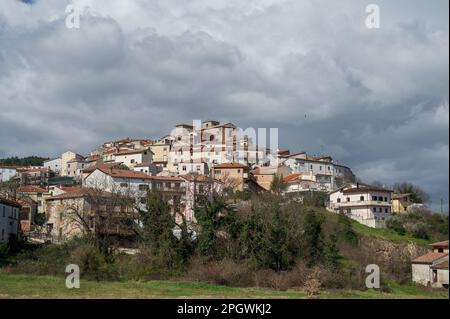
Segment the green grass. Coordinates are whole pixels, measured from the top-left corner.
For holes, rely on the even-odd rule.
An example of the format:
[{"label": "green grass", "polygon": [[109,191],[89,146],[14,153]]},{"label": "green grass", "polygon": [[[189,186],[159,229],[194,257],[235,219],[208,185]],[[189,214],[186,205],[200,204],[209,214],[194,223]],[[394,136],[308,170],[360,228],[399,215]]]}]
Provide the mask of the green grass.
[{"label": "green grass", "polygon": [[399,234],[393,230],[384,228],[372,228],[365,225],[361,224],[356,221],[352,220],[352,228],[359,234],[365,236],[371,237],[375,237],[391,241],[397,243],[407,242],[411,242],[415,243],[419,245],[426,245],[431,243],[434,241],[416,238],[408,234],[402,235]]},{"label": "green grass", "polygon": [[[65,284],[65,279],[60,277],[0,274],[0,298],[295,298],[306,298],[306,292],[299,290],[276,291],[256,288],[237,288],[197,282],[167,281],[160,280],[144,282],[101,282],[82,280],[80,289],[66,289]],[[359,291],[346,291],[342,290],[334,291],[324,291],[320,293],[320,298],[448,298],[448,292],[440,290],[431,290],[411,285],[402,285],[392,282],[388,284],[392,292],[384,293],[375,290]]]}]

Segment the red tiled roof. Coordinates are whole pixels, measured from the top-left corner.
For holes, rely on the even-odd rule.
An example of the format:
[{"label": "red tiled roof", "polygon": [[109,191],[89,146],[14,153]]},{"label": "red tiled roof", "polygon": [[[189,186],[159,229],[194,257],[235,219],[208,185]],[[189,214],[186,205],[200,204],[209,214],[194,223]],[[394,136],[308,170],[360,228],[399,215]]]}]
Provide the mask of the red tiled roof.
[{"label": "red tiled roof", "polygon": [[133,154],[137,154],[145,152],[149,152],[154,153],[151,150],[146,148],[147,149],[131,150],[120,150],[114,154],[117,155],[122,155]]},{"label": "red tiled roof", "polygon": [[158,180],[169,181],[181,181],[181,179],[177,178],[178,177],[162,176],[151,176],[145,173],[130,170],[110,169],[98,168],[99,170],[108,175],[114,178],[140,179]]},{"label": "red tiled roof", "polygon": [[434,269],[447,269],[448,271],[449,267],[449,260],[445,260],[445,261],[439,263],[432,267]]},{"label": "red tiled roof", "polygon": [[412,261],[412,263],[417,263],[432,264],[434,261],[439,259],[448,255],[448,253],[441,253],[435,252],[431,252],[417,258]]},{"label": "red tiled roof", "polygon": [[63,199],[80,198],[88,195],[92,192],[94,195],[105,196],[110,196],[114,194],[108,192],[89,189],[90,188],[79,188],[78,190],[50,197],[45,200],[58,200]]},{"label": "red tiled roof", "polygon": [[20,186],[17,190],[18,193],[46,193],[47,191],[48,190],[40,187],[30,185],[26,185],[24,186]]},{"label": "red tiled roof", "polygon": [[16,207],[21,208],[21,204],[15,201],[8,199],[0,197],[0,203],[11,206],[15,206]]},{"label": "red tiled roof", "polygon": [[302,174],[300,173],[294,173],[296,174],[287,175],[287,176],[283,178],[283,182],[287,183],[298,179],[298,178],[302,176]]},{"label": "red tiled roof", "polygon": [[430,244],[430,246],[435,247],[449,247],[449,240],[445,240],[447,241],[443,241]]},{"label": "red tiled roof", "polygon": [[247,166],[239,163],[221,163],[223,164],[218,164],[213,167],[216,168],[223,169],[240,168],[248,168]]}]

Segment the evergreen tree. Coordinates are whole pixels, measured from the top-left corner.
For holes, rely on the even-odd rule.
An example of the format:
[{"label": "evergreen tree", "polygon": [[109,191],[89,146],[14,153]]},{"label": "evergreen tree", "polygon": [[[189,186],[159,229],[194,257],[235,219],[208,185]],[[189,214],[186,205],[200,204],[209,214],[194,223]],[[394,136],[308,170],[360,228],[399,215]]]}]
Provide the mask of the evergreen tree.
[{"label": "evergreen tree", "polygon": [[324,247],[322,229],[323,217],[317,213],[312,210],[308,210],[305,215],[304,220],[303,232],[304,246],[304,252],[307,262],[309,266],[322,262],[324,258]]}]

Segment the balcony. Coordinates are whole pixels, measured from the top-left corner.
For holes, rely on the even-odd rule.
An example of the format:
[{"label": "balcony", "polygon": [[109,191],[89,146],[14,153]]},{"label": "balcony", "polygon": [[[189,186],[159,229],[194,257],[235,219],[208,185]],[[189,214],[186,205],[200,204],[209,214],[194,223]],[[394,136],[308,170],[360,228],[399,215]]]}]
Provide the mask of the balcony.
[{"label": "balcony", "polygon": [[330,208],[336,209],[342,207],[348,207],[367,206],[383,206],[381,207],[391,206],[390,202],[386,201],[380,201],[366,200],[364,201],[345,201],[338,203],[330,203]]}]

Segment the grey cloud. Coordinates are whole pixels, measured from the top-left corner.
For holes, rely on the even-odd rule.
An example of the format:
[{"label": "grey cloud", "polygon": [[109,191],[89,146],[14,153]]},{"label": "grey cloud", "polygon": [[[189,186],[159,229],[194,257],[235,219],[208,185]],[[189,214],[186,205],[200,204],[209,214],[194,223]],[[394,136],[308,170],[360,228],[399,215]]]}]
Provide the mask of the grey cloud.
[{"label": "grey cloud", "polygon": [[[381,1],[383,27],[377,31],[364,28],[365,5],[357,1],[341,1],[339,5],[312,1],[193,1],[188,7],[175,0],[154,3],[138,0],[128,2],[79,0],[79,4],[92,7],[83,17],[81,30],[69,30],[64,27],[63,13],[66,1],[52,1],[17,7],[11,3],[6,4],[0,19],[0,156],[37,154],[51,156],[67,149],[86,152],[105,140],[126,136],[158,137],[170,131],[174,123],[209,118],[232,121],[241,127],[278,127],[281,135],[280,145],[314,153],[329,153],[344,164],[351,166],[358,175],[368,181],[379,179],[388,184],[404,180],[418,183],[431,193],[435,203],[441,197],[448,199],[448,19],[439,12],[449,4],[441,1],[424,10],[418,2],[397,2]],[[24,19],[28,11],[31,19]]]}]

